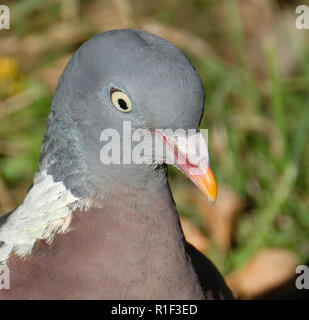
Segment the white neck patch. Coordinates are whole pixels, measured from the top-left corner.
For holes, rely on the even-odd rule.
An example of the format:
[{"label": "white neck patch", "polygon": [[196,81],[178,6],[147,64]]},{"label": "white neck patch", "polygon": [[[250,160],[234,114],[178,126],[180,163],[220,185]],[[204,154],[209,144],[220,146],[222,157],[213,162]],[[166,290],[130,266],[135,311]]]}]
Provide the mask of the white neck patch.
[{"label": "white neck patch", "polygon": [[45,170],[36,174],[33,186],[27,195],[23,203],[10,215],[5,223],[0,228],[0,246],[2,241],[4,243],[0,247],[0,265],[6,263],[11,253],[13,252],[19,256],[23,257],[31,253],[34,245],[37,240],[45,240],[50,244],[57,233],[65,233],[69,231],[69,226],[72,219],[72,214],[77,208],[87,209],[89,206],[85,200],[79,199],[72,195],[71,190],[67,190],[62,182],[55,183],[50,175],[49,176]]}]

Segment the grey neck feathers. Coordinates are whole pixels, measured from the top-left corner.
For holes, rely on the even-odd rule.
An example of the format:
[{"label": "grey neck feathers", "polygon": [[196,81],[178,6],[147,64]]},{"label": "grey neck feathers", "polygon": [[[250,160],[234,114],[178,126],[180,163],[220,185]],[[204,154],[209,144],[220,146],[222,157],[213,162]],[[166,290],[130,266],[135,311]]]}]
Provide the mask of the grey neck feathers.
[{"label": "grey neck feathers", "polygon": [[[66,188],[71,191],[74,196],[78,198],[93,198],[103,199],[105,194],[114,188],[114,184],[125,185],[128,189],[133,188],[139,190],[145,189],[146,185],[151,184],[155,187],[158,186],[165,188],[167,184],[167,166],[165,165],[158,167],[154,165],[117,164],[105,165],[100,162],[100,132],[92,135],[98,138],[94,141],[89,141],[89,136],[85,136],[82,132],[89,132],[93,126],[90,124],[74,121],[67,114],[65,119],[62,112],[62,117],[57,113],[57,109],[54,104],[49,116],[47,130],[45,135],[40,157],[39,170],[41,171],[46,170],[48,174],[53,177],[54,182],[63,182]],[[97,123],[94,127],[100,127]]]}]

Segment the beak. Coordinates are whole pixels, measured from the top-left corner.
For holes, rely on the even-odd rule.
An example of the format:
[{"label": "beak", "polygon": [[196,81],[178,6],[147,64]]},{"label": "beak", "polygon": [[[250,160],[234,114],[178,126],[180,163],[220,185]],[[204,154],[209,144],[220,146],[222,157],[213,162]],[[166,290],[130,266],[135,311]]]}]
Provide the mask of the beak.
[{"label": "beak", "polygon": [[210,203],[213,204],[215,203],[217,196],[217,186],[214,174],[210,167],[208,167],[202,175],[190,175],[189,177],[203,193],[205,195],[206,195]]},{"label": "beak", "polygon": [[217,196],[217,186],[215,177],[209,165],[209,159],[207,143],[201,133],[195,133],[188,135],[164,135],[161,131],[155,133],[162,139],[166,146],[167,163],[175,166],[191,179],[193,183],[197,186],[208,199],[211,204],[215,203]]}]

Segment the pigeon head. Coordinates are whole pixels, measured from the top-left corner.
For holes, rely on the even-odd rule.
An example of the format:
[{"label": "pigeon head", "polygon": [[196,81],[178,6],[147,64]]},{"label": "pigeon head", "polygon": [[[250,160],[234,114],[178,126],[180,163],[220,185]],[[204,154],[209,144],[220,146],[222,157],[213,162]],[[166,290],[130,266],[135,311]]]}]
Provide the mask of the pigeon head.
[{"label": "pigeon head", "polygon": [[[103,196],[106,186],[115,183],[127,184],[140,189],[145,183],[166,180],[166,165],[171,155],[175,156],[175,149],[180,152],[176,158],[183,158],[183,163],[174,164],[191,179],[213,202],[216,197],[216,185],[214,177],[209,167],[208,149],[205,141],[193,142],[204,155],[196,162],[190,160],[190,140],[186,134],[166,134],[164,130],[176,131],[181,129],[187,132],[193,129],[198,130],[204,107],[204,92],[202,83],[197,73],[182,52],[166,40],[144,31],[125,29],[105,32],[94,37],[81,46],[73,56],[66,67],[59,81],[53,101],[40,158],[40,170],[45,170],[57,182],[61,181],[77,197]],[[133,151],[128,146],[135,130],[149,130],[152,140],[161,140],[168,150],[157,155],[146,155],[152,161],[145,163],[122,160],[126,157],[125,150]],[[103,142],[110,142],[106,136],[102,135],[104,131],[108,133],[110,139],[115,138],[109,154],[120,159],[106,164],[102,159]],[[190,173],[191,168],[200,169],[198,174]],[[189,135],[199,137],[199,133]],[[153,145],[150,149],[152,154],[154,150]]]}]

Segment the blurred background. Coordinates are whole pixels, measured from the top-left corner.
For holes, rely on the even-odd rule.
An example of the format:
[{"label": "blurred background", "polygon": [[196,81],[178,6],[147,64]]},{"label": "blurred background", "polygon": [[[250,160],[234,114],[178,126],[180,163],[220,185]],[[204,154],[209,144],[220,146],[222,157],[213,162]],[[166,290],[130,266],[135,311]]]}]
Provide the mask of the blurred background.
[{"label": "blurred background", "polygon": [[[0,30],[0,215],[13,209],[23,201],[37,167],[40,149],[52,98],[59,76],[74,51],[91,36],[110,29],[130,27],[143,29],[165,38],[183,50],[202,78],[206,94],[206,104],[202,127],[209,129],[209,145],[212,167],[218,182],[218,202],[211,208],[204,197],[183,174],[170,167],[170,182],[187,239],[212,260],[224,275],[235,296],[241,299],[274,298],[306,298],[305,291],[295,289],[295,267],[300,264],[309,264],[309,151],[308,144],[309,120],[309,30],[298,30],[295,25],[297,1],[285,0],[160,0],[156,1],[134,0],[45,0],[1,1],[11,10],[11,30]],[[309,5],[307,0],[300,3]]]}]

